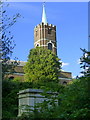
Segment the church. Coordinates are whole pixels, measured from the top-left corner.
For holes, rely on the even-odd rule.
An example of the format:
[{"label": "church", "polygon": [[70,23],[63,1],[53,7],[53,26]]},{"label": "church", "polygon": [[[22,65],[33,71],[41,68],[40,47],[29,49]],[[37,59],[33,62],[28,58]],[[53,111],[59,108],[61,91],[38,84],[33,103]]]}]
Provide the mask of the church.
[{"label": "church", "polygon": [[[56,26],[52,24],[48,24],[45,10],[45,4],[43,4],[42,18],[42,22],[36,26],[35,25],[34,32],[34,48],[39,47],[43,47],[41,48],[45,49],[43,48],[51,50],[53,53],[57,55],[57,46],[56,31]],[[12,79],[17,77],[21,79],[21,81],[24,81],[24,73],[23,66],[24,66],[26,62],[20,61],[20,63],[17,67],[16,65],[15,71],[16,72],[11,75],[9,75],[9,78]],[[66,84],[70,82],[71,80],[72,82],[72,74],[71,72],[67,72],[62,70],[60,73],[59,77],[61,85],[62,84]]]}]

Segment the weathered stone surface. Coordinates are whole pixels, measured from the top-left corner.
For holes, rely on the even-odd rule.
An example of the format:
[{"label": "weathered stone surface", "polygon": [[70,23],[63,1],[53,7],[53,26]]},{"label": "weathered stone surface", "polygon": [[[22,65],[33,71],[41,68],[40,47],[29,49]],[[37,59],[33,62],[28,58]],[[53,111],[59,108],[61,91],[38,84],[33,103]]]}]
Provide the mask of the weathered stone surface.
[{"label": "weathered stone surface", "polygon": [[[32,112],[30,111],[34,110],[34,108],[37,103],[41,103],[45,100],[49,100],[40,94],[43,93],[43,90],[39,89],[26,89],[24,90],[19,91],[18,95],[19,103],[19,107],[18,116],[21,116],[23,113],[29,111],[27,112]],[[58,94],[59,93],[53,93],[49,91],[49,92],[46,93],[49,94],[50,94],[54,96]],[[27,110],[26,111],[27,106],[29,109]],[[56,105],[58,102],[59,101],[56,101]],[[30,108],[32,110],[29,110]]]}]

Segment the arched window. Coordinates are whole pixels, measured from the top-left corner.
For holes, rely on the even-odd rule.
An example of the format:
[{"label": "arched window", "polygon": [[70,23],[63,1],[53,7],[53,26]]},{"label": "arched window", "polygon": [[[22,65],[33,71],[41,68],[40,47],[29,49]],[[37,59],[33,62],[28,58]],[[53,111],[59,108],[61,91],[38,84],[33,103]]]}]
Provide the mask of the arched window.
[{"label": "arched window", "polygon": [[63,85],[66,85],[68,83],[65,81],[64,80]]},{"label": "arched window", "polygon": [[9,80],[13,80],[14,78],[14,76],[10,76],[9,79]]},{"label": "arched window", "polygon": [[48,49],[51,50],[52,50],[52,43],[48,43]]},{"label": "arched window", "polygon": [[41,45],[38,43],[37,42],[36,47],[39,47]]},{"label": "arched window", "polygon": [[51,34],[52,29],[50,28],[48,28],[48,34]]},{"label": "arched window", "polygon": [[35,45],[38,47],[39,47],[39,44]]}]

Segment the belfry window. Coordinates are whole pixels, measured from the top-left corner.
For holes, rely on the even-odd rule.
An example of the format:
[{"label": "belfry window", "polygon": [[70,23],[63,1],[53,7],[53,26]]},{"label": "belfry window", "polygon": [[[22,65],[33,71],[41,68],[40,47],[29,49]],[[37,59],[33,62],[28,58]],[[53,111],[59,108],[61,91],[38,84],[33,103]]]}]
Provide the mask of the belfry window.
[{"label": "belfry window", "polygon": [[48,43],[48,49],[51,50],[52,50],[52,43]]},{"label": "belfry window", "polygon": [[52,29],[50,28],[48,28],[48,34],[51,34]]}]

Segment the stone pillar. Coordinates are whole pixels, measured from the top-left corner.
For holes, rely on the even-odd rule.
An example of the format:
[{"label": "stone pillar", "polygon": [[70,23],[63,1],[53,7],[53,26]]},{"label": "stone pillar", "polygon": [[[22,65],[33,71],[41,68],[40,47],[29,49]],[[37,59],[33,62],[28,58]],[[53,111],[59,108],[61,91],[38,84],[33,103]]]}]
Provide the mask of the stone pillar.
[{"label": "stone pillar", "polygon": [[[27,89],[19,91],[18,96],[19,101],[19,105],[18,116],[21,116],[23,114],[21,113],[28,112],[32,112],[33,111],[36,104],[37,103],[41,103],[45,100],[47,100],[47,98],[46,98],[40,94],[43,93],[43,90],[39,89]],[[50,94],[55,95],[58,93],[47,92],[47,94]],[[29,108],[28,110],[26,109]]]}]

